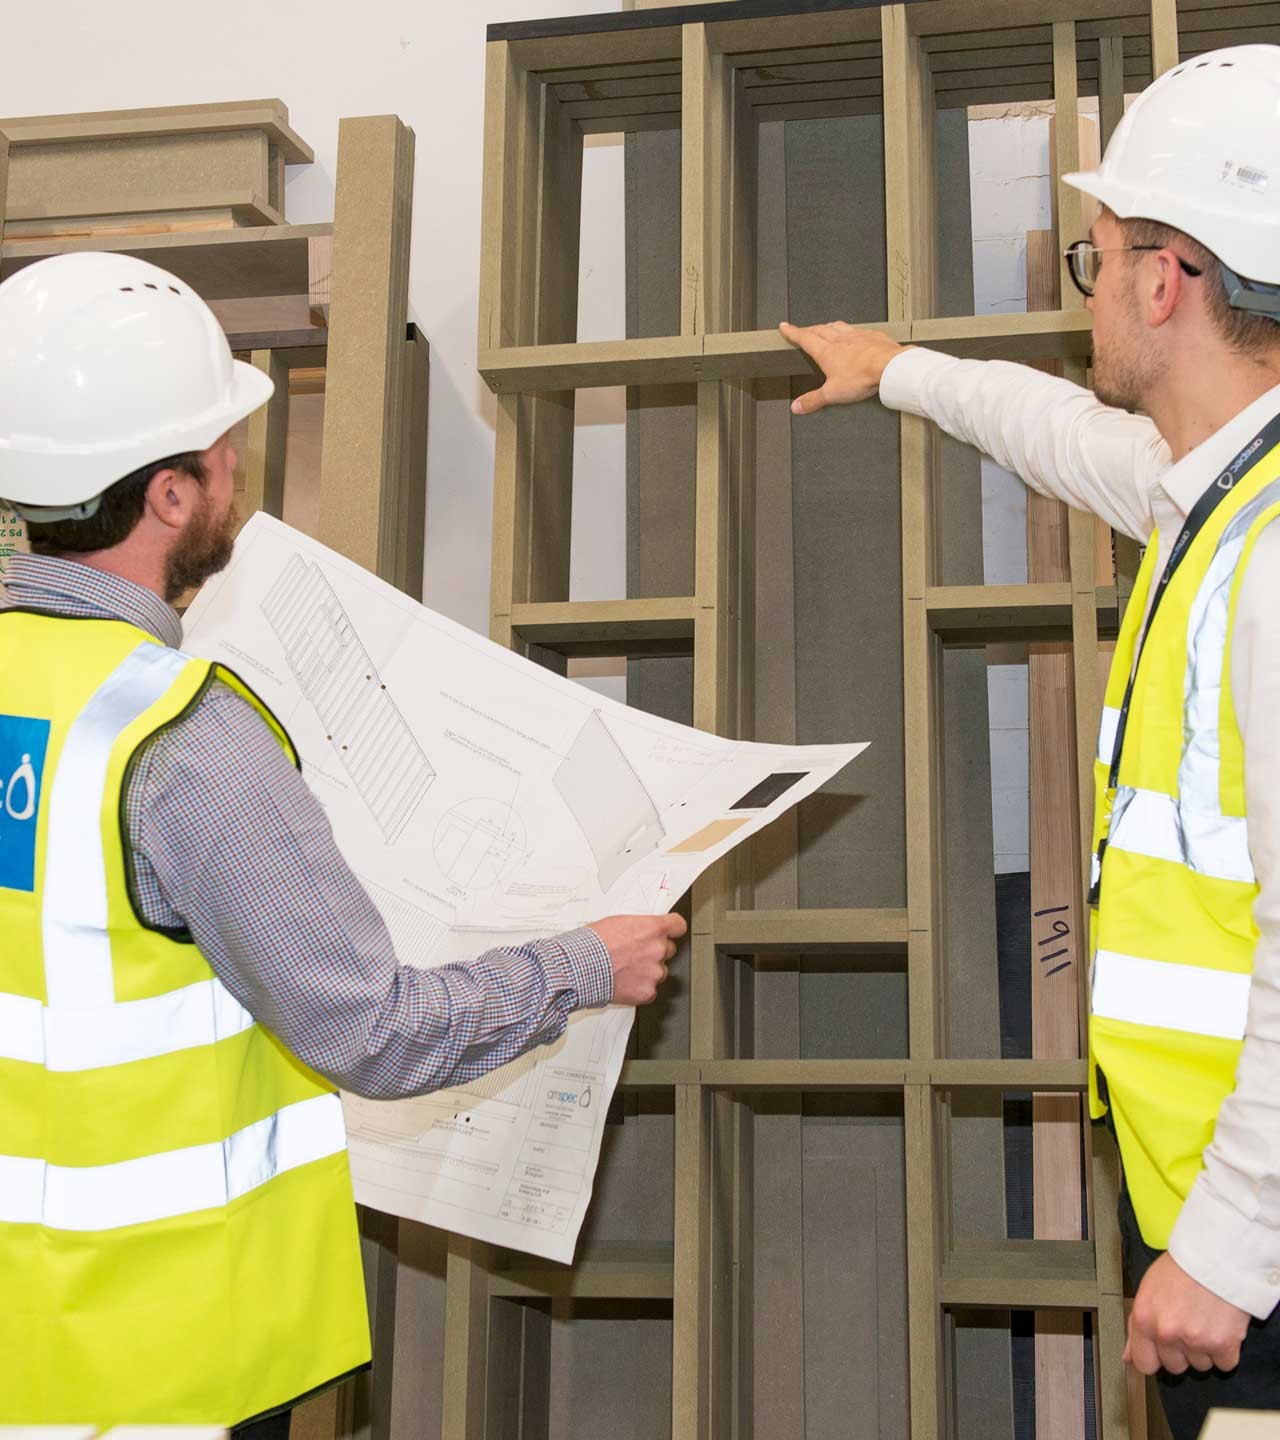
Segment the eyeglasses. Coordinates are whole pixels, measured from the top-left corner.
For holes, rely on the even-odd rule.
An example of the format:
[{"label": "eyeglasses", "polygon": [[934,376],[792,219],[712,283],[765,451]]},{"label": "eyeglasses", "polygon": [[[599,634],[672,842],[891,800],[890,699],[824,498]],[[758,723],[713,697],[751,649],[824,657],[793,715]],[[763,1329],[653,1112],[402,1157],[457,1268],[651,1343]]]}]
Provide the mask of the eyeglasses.
[{"label": "eyeglasses", "polygon": [[[1150,244],[1107,247],[1095,247],[1086,238],[1069,245],[1064,254],[1072,281],[1083,296],[1090,299],[1093,295],[1101,263],[1099,258],[1102,254],[1123,251],[1159,251],[1170,247]],[[1176,255],[1183,272],[1192,277],[1199,277],[1203,271]]]}]

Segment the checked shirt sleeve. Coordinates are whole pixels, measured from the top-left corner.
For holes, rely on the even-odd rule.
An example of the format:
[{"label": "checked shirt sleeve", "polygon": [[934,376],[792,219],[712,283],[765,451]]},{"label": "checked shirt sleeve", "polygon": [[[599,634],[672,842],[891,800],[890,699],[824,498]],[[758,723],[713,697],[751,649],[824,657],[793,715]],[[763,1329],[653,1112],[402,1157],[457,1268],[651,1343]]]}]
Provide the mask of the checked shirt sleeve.
[{"label": "checked shirt sleeve", "polygon": [[471,1079],[540,1044],[559,1038],[573,1010],[609,1003],[613,974],[605,946],[591,929],[487,953],[471,961],[424,971],[399,962],[381,915],[337,849],[326,814],[253,709],[225,686],[215,685],[189,718],[154,737],[142,751],[126,797],[126,825],[133,852],[134,884],[143,918],[155,926],[185,925],[221,982],[246,1009],[308,1065],[357,1095],[387,1099],[422,1093]]}]

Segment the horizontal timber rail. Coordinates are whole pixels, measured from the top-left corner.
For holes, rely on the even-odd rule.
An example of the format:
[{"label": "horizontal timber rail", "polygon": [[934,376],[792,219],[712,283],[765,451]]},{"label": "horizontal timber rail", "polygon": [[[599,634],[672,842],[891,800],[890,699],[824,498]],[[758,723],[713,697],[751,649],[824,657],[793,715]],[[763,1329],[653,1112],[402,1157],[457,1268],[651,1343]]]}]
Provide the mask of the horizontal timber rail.
[{"label": "horizontal timber rail", "polygon": [[[480,352],[479,371],[494,393],[528,393],[621,385],[663,384],[811,375],[818,373],[810,360],[774,330],[490,349]],[[902,343],[917,344],[965,358],[997,358],[1016,360],[1079,358],[1091,353],[1091,317],[1084,309],[917,320],[909,323],[870,322],[857,327],[883,331]]]}]

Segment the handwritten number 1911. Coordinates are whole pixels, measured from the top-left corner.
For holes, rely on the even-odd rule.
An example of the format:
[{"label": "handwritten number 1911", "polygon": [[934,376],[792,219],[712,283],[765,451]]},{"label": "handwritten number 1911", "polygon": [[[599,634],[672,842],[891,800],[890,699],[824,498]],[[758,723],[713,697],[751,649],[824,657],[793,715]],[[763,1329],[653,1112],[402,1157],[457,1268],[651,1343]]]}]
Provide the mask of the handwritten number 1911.
[{"label": "handwritten number 1911", "polygon": [[[1065,919],[1053,919],[1051,926],[1051,933],[1036,942],[1037,950],[1069,939],[1071,933],[1071,927]],[[1048,965],[1057,959],[1062,961],[1046,971],[1046,978],[1071,967],[1072,959],[1060,959],[1069,955],[1069,947],[1063,946],[1047,954],[1043,954],[1038,957],[1041,964]],[[1062,905],[1047,908],[1034,912],[1034,918],[1039,919],[1051,916],[1059,916],[1068,912],[1070,906]]]}]

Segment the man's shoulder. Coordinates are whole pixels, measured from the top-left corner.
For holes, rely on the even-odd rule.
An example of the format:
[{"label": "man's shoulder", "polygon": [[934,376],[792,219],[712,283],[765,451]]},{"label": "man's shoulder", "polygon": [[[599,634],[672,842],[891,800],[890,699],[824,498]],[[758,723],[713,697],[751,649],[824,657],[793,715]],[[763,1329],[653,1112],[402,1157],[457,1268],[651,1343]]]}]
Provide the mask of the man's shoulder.
[{"label": "man's shoulder", "polygon": [[230,769],[295,773],[294,768],[263,715],[253,703],[215,672],[209,685],[187,712],[146,739],[139,748],[139,759],[151,769],[185,773],[215,771],[225,775]]}]

